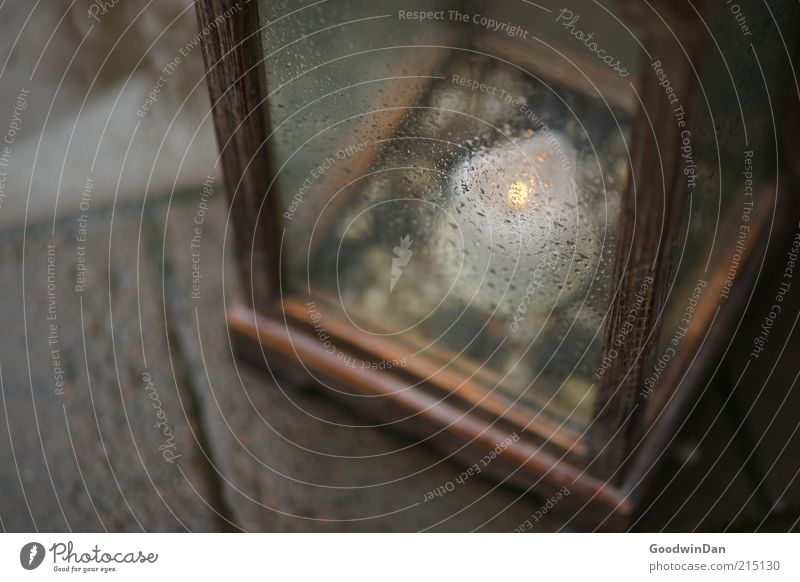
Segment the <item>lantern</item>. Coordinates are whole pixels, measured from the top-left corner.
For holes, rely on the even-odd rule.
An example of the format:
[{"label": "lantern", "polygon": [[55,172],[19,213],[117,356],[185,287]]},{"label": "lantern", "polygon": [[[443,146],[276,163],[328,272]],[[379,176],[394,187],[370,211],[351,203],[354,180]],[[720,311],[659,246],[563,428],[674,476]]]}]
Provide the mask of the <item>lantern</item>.
[{"label": "lantern", "polygon": [[789,232],[796,207],[784,208],[773,184],[793,185],[794,171],[773,162],[783,146],[781,126],[769,121],[789,116],[793,41],[772,33],[772,14],[796,24],[797,9],[788,1],[753,11],[746,22],[719,3],[575,1],[567,8],[549,1],[374,1],[316,2],[199,0],[197,4],[214,113],[245,291],[228,315],[242,354],[295,383],[311,379],[325,391],[391,427],[420,437],[469,464],[486,460],[486,474],[544,495],[569,487],[565,503],[589,523],[615,528],[630,522],[649,490],[647,478],[691,403],[701,377],[740,314],[752,267],[767,251],[756,244],[767,232]]}]

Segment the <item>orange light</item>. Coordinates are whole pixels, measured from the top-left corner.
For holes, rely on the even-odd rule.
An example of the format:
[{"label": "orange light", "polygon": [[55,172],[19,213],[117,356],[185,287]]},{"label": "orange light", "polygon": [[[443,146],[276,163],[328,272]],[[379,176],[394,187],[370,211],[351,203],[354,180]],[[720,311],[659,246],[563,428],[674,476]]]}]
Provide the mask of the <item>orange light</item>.
[{"label": "orange light", "polygon": [[508,201],[512,206],[521,207],[526,204],[529,192],[528,187],[524,182],[518,181],[511,185],[508,191]]}]

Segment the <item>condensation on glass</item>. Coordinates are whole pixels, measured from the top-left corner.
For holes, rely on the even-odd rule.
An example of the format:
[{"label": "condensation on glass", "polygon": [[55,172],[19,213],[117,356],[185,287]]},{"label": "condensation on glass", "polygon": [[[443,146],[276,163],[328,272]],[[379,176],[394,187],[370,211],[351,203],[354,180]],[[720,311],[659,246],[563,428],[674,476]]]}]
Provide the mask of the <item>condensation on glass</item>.
[{"label": "condensation on glass", "polygon": [[600,364],[619,208],[630,170],[630,130],[637,100],[633,87],[640,66],[636,39],[613,1],[602,8],[590,1],[574,1],[568,15],[555,3],[359,1],[310,3],[259,1],[266,64],[270,137],[267,145],[277,177],[274,189],[283,199],[282,297],[305,306],[317,332],[347,329],[346,340],[364,350],[390,342],[404,367],[447,373],[455,391],[466,385],[481,386],[487,396],[583,430],[592,415],[594,375]]}]

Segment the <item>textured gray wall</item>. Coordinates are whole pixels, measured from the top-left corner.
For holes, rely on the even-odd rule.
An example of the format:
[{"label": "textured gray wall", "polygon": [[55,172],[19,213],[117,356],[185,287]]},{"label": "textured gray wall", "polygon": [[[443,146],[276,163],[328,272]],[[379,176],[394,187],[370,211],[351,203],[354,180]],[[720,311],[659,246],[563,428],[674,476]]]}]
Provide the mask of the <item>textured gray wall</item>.
[{"label": "textured gray wall", "polygon": [[[192,0],[125,0],[112,4],[113,0],[78,0],[74,2],[5,2],[0,9],[0,141],[0,155],[5,150],[8,165],[0,170],[0,227],[22,226],[27,212],[28,224],[77,213],[88,178],[92,178],[91,207],[110,204],[116,195],[119,199],[167,194],[174,189],[200,184],[208,174],[216,174],[216,152],[203,67]],[[160,88],[148,111],[139,113],[156,85]]]}]

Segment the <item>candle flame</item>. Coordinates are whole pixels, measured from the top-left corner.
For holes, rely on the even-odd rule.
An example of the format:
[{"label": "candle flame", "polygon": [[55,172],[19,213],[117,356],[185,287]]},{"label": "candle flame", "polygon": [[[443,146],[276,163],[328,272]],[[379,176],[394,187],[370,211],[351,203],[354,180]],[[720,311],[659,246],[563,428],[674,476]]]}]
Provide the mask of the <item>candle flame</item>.
[{"label": "candle flame", "polygon": [[517,207],[522,207],[526,204],[529,192],[528,187],[523,181],[518,181],[511,185],[508,191],[508,201],[510,205]]}]

